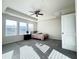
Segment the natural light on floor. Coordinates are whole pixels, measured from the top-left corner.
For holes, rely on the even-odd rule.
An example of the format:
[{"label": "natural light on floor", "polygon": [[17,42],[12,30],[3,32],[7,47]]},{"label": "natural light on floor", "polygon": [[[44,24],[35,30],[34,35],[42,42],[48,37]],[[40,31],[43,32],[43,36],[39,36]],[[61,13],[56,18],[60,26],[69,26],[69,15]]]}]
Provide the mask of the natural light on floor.
[{"label": "natural light on floor", "polygon": [[24,46],[20,48],[20,59],[40,59],[40,58],[37,53],[36,53],[32,47],[26,46]]},{"label": "natural light on floor", "polygon": [[37,43],[34,45],[44,53],[47,52],[50,47],[48,45],[39,43]]},{"label": "natural light on floor", "polygon": [[14,50],[10,51],[2,55],[2,59],[12,59],[13,54],[14,52]]},{"label": "natural light on floor", "polygon": [[48,59],[72,59],[67,56],[54,49],[53,50],[49,56]]}]

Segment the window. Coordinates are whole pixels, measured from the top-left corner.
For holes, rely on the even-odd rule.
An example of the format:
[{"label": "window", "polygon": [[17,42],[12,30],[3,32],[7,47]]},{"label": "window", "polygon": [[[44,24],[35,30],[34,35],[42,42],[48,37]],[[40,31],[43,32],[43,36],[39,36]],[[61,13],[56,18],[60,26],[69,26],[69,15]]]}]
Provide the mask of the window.
[{"label": "window", "polygon": [[22,34],[26,34],[27,29],[28,31],[27,27],[27,23],[21,22],[19,22],[19,34],[24,35]]},{"label": "window", "polygon": [[29,32],[35,31],[34,30],[34,25],[30,23],[29,22],[28,27]]},{"label": "window", "polygon": [[6,25],[5,34],[6,36],[10,36],[17,35],[17,21],[11,20],[6,20]]},{"label": "window", "polygon": [[[7,18],[6,22],[5,27],[6,25],[5,30],[5,34],[6,36],[10,36],[19,35],[17,34],[22,35],[27,34],[27,30],[29,34],[30,33],[33,31],[34,31],[34,24],[30,23],[20,22],[12,20],[8,20]],[[19,23],[19,24],[18,25],[18,23]]]}]

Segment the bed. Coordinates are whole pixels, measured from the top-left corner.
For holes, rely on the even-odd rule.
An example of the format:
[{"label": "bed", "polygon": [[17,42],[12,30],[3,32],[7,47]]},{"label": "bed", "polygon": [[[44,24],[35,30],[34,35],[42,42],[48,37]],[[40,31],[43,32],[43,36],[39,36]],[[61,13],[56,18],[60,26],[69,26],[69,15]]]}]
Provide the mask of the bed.
[{"label": "bed", "polygon": [[37,39],[44,40],[48,38],[48,34],[38,33],[34,33],[36,34],[32,34],[32,38],[35,39]]}]

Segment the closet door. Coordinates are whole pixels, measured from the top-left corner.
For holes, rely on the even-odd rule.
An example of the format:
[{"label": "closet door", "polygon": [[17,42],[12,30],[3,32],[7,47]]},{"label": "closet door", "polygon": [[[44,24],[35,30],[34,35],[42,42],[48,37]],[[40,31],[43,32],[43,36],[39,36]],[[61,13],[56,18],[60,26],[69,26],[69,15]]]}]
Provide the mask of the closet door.
[{"label": "closet door", "polygon": [[76,51],[76,21],[75,14],[73,12],[72,14],[62,15],[61,20],[61,29],[62,43],[62,48],[74,51]]}]

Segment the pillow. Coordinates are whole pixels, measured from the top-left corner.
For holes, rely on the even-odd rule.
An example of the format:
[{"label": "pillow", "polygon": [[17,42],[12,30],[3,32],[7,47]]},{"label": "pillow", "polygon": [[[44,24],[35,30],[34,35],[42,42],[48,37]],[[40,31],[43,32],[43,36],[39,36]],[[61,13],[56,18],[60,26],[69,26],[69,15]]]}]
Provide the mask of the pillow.
[{"label": "pillow", "polygon": [[37,33],[40,34],[44,34],[42,33]]},{"label": "pillow", "polygon": [[33,33],[37,33],[37,31],[33,31]]}]

